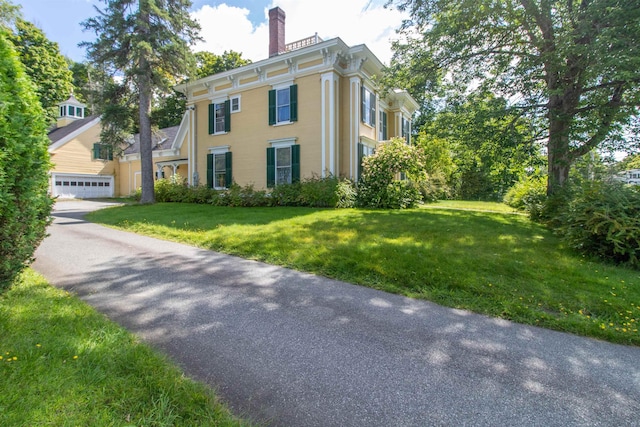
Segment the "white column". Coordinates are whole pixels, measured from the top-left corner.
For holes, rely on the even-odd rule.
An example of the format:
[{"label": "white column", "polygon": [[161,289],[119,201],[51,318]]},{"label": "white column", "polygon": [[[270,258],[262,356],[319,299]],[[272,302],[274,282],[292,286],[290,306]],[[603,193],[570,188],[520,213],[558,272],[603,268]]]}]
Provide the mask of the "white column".
[{"label": "white column", "polygon": [[357,176],[357,144],[359,140],[360,110],[360,93],[361,81],[360,77],[355,76],[350,78],[350,99],[349,103],[350,113],[349,136],[349,143],[350,147],[349,152],[350,157],[349,162],[350,168],[349,173],[350,179],[355,180]]},{"label": "white column", "polygon": [[[333,72],[329,72],[321,75],[321,128],[322,158],[321,167],[322,169],[321,176],[325,177],[328,172],[335,176],[337,172],[336,155],[337,157],[337,131],[336,90],[337,75]],[[327,163],[327,147],[328,149],[328,166]]]}]

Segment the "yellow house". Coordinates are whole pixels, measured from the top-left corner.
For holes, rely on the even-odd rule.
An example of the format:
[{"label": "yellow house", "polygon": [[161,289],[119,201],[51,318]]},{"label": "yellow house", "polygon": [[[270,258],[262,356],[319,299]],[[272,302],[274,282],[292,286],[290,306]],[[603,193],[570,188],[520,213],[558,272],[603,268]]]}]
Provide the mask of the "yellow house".
[{"label": "yellow house", "polygon": [[419,106],[405,90],[384,91],[376,84],[384,66],[365,45],[348,46],[339,38],[323,41],[317,35],[285,45],[284,27],[285,13],[277,7],[269,11],[270,25],[269,58],[258,62],[180,85],[176,89],[187,96],[187,110],[183,122],[187,148],[188,183],[192,184],[205,183],[212,188],[227,188],[232,182],[264,188],[315,176],[321,177],[336,176],[358,180],[362,158],[372,153],[377,144],[395,136],[410,138],[411,118]]},{"label": "yellow house", "polygon": [[50,194],[55,197],[72,197],[83,198],[112,197],[120,193],[115,179],[118,169],[118,162],[113,156],[113,151],[110,146],[100,144],[100,118],[96,116],[85,116],[86,105],[81,103],[72,95],[69,99],[59,104],[59,117],[55,128],[48,133],[51,142],[48,150],[50,154],[53,167],[50,172]]},{"label": "yellow house", "polygon": [[[187,128],[185,113],[181,125],[162,129],[152,134],[152,155],[155,171],[155,178],[169,178],[174,175],[178,175],[186,179],[189,175],[187,144],[185,144]],[[134,193],[141,185],[140,137],[137,133],[133,138],[130,145],[125,149],[119,158],[119,182],[120,194],[124,196]]]},{"label": "yellow house", "polygon": [[[101,126],[99,117],[94,115],[85,117],[86,105],[80,102],[72,95],[69,99],[59,104],[59,116],[56,127],[48,133],[50,141],[49,151],[53,165],[50,174],[50,194],[55,197],[70,198],[99,198],[121,196],[127,196],[135,192],[141,185],[140,173],[139,134],[133,137],[129,146],[119,156],[110,145],[100,143]],[[159,130],[153,136],[152,141],[154,145],[152,152],[157,177],[169,177],[178,173],[185,177],[189,175],[186,144],[183,144],[187,128],[184,118],[182,125]]]},{"label": "yellow house", "polygon": [[[285,44],[285,13],[277,7],[269,11],[270,23],[269,58],[252,64],[183,84],[177,87],[187,98],[187,109],[179,126],[162,130],[153,137],[153,159],[157,178],[180,174],[191,185],[205,184],[210,188],[223,189],[234,183],[265,188],[306,178],[334,176],[357,180],[360,175],[362,158],[371,154],[378,144],[396,136],[410,138],[412,116],[419,106],[405,90],[384,91],[377,83],[384,66],[365,45],[348,46],[339,37],[325,41],[316,36]],[[72,96],[60,105],[58,127],[49,133],[51,144],[49,149],[55,166],[51,172],[51,195],[66,197],[99,197],[128,196],[141,185],[139,139],[136,135],[121,155],[116,156],[108,145],[100,144],[100,118],[93,116],[85,117],[85,106]]]}]

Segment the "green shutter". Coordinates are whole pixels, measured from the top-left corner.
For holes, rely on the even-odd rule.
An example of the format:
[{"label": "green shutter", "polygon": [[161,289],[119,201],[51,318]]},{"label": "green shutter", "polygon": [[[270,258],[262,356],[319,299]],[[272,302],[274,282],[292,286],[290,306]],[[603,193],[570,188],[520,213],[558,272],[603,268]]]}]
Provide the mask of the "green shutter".
[{"label": "green shutter", "polygon": [[267,147],[267,165],[266,169],[267,175],[267,187],[272,189],[275,185],[275,148],[271,147]]},{"label": "green shutter", "polygon": [[230,152],[226,152],[225,155],[225,186],[226,188],[230,188],[232,184],[232,153]]},{"label": "green shutter", "polygon": [[100,158],[100,144],[98,143],[94,143],[93,146],[93,159],[95,160]]},{"label": "green shutter", "polygon": [[276,124],[276,90],[269,90],[268,97],[268,107],[269,125],[272,125]]},{"label": "green shutter", "polygon": [[361,92],[360,90],[361,100],[361,107],[360,111],[361,117],[361,121],[364,122],[365,118],[365,111],[366,107],[365,98],[365,90],[364,86],[361,86]]},{"label": "green shutter", "polygon": [[208,133],[210,134],[214,134],[215,132],[215,104],[209,104],[208,107],[208,120],[209,118],[208,125]]},{"label": "green shutter", "polygon": [[382,132],[383,140],[387,140],[388,139],[387,128],[387,113],[385,112],[383,112],[382,119]]},{"label": "green shutter", "polygon": [[372,126],[375,126],[376,116],[376,97],[374,93],[371,93],[371,97],[370,116],[370,120],[369,124]]},{"label": "green shutter", "polygon": [[291,152],[292,174],[292,183],[299,182],[300,180],[300,145],[291,145]]},{"label": "green shutter", "polygon": [[224,104],[224,112],[225,116],[224,118],[225,128],[225,132],[229,132],[231,131],[231,127],[230,120],[231,115],[230,100],[226,100]]},{"label": "green shutter", "polygon": [[113,160],[113,147],[111,146],[107,146],[107,156],[108,160]]},{"label": "green shutter", "polygon": [[213,188],[214,180],[213,171],[214,173],[214,155],[212,154],[207,154],[207,187],[209,188]]},{"label": "green shutter", "polygon": [[298,98],[297,85],[293,85],[291,86],[290,87],[290,121],[294,122],[298,120]]},{"label": "green shutter", "polygon": [[362,143],[358,143],[357,146],[358,165],[357,174],[357,179],[360,180],[361,178],[363,166],[362,165],[363,160],[364,156],[364,147]]}]

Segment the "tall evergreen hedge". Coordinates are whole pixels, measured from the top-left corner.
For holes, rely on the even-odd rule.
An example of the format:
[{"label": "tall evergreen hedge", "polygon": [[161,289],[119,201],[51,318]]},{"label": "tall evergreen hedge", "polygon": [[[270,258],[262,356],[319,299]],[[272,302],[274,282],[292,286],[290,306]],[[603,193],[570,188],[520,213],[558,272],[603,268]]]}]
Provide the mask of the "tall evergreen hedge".
[{"label": "tall evergreen hedge", "polygon": [[44,237],[51,210],[52,201],[48,194],[48,171],[50,166],[47,148],[49,143],[47,136],[44,112],[35,93],[34,87],[25,73],[13,46],[8,40],[6,31],[0,27],[0,292],[6,290],[31,259],[36,248]]}]

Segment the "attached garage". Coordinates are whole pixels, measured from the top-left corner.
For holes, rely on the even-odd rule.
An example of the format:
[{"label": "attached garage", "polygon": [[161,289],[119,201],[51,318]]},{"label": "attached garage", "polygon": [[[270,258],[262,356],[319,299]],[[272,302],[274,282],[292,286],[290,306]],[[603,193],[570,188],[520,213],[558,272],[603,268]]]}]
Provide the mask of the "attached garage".
[{"label": "attached garage", "polygon": [[75,174],[60,174],[54,173],[52,176],[52,194],[54,197],[69,198],[102,198],[114,196],[114,176],[108,176],[83,175]]}]

